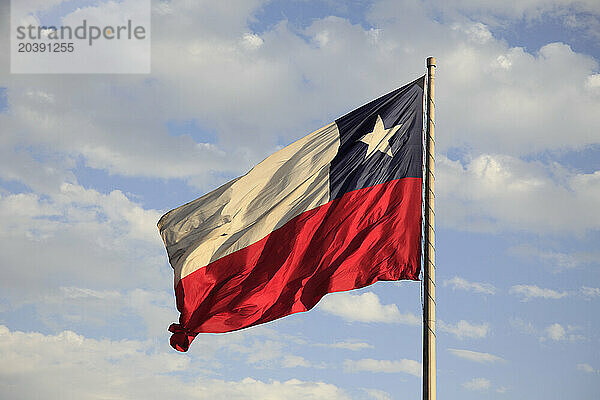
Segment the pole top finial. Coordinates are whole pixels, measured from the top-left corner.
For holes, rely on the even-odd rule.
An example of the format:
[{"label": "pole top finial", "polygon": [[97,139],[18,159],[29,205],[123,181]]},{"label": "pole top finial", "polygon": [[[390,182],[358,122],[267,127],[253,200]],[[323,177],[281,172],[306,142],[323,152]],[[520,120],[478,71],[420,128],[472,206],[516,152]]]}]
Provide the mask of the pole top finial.
[{"label": "pole top finial", "polygon": [[436,65],[436,61],[435,57],[428,57],[427,60],[427,67],[433,66],[434,68]]}]

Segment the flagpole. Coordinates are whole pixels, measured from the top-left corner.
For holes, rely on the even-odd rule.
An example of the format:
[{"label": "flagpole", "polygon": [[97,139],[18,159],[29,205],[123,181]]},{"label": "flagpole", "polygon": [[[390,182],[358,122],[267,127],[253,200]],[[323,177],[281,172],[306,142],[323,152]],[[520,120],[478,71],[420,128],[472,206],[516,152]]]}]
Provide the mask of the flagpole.
[{"label": "flagpole", "polygon": [[435,126],[434,119],[435,112],[434,93],[434,74],[436,61],[434,57],[427,57],[428,76],[427,93],[427,123],[426,146],[425,206],[424,225],[424,283],[423,338],[423,400],[436,400],[436,373],[435,350],[435,251],[434,176],[434,165],[435,161],[434,154],[435,139],[434,130]]}]

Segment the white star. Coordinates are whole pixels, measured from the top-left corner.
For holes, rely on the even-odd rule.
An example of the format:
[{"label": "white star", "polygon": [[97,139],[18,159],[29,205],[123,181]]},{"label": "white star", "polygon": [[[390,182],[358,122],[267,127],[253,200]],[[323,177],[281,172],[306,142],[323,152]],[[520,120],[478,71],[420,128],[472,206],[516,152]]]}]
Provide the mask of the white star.
[{"label": "white star", "polygon": [[393,136],[402,125],[397,125],[385,130],[382,118],[378,115],[373,131],[367,134],[360,139],[361,142],[368,144],[368,147],[365,159],[367,158],[376,151],[380,151],[391,157],[394,157],[389,144],[389,139]]}]

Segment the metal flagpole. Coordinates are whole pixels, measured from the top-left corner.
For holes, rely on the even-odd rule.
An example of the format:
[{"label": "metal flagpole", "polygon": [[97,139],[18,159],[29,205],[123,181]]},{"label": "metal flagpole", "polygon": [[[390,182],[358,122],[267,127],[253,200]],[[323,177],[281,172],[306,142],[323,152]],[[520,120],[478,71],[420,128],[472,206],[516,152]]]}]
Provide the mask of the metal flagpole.
[{"label": "metal flagpole", "polygon": [[434,73],[436,61],[434,57],[427,57],[428,76],[427,93],[427,123],[426,146],[425,206],[424,225],[424,283],[423,338],[423,400],[436,400],[436,374],[435,351],[435,259],[434,188],[434,149],[435,141],[434,130],[435,126],[434,119],[435,112],[434,93]]}]

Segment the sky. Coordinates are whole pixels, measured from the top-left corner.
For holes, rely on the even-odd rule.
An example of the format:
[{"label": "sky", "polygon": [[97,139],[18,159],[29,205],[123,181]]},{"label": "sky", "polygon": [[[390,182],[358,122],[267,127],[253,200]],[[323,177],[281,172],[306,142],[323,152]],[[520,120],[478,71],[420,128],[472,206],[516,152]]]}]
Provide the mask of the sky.
[{"label": "sky", "polygon": [[[13,75],[9,73],[9,1],[1,0],[0,15],[0,398],[13,399],[416,399],[421,394],[421,286],[419,282],[381,282],[361,290],[327,295],[313,310],[233,333],[199,336],[185,355],[170,348],[168,326],[177,320],[172,272],[155,223],[163,213],[198,197],[246,171],[269,154],[359,106],[424,74],[426,56],[436,56],[436,140],[437,387],[438,399],[596,399],[600,390],[600,212],[600,2],[595,0],[449,1],[386,0],[374,1],[309,0],[152,1],[152,74]],[[55,1],[42,17],[55,21],[82,7],[102,7],[102,1]]]}]

